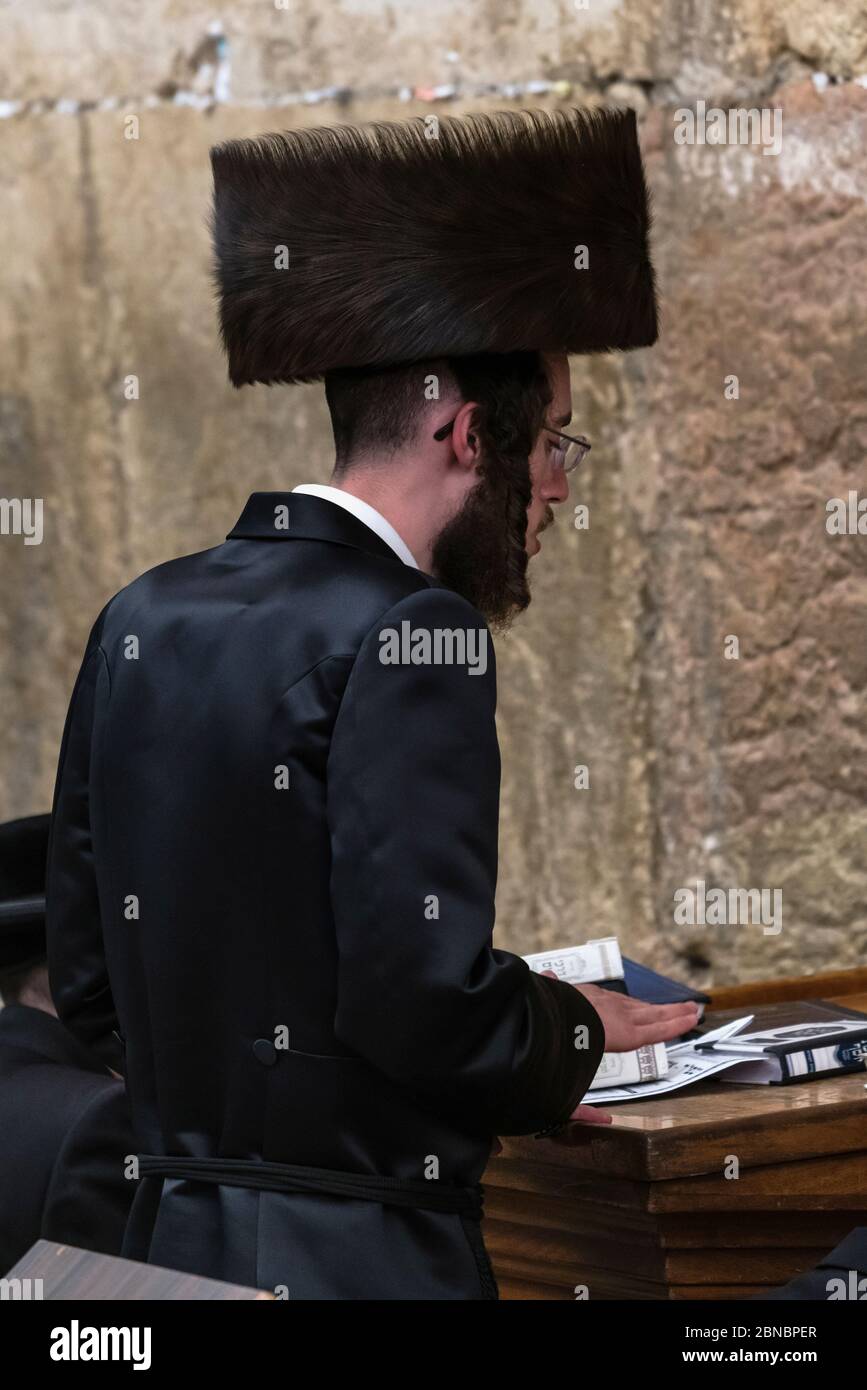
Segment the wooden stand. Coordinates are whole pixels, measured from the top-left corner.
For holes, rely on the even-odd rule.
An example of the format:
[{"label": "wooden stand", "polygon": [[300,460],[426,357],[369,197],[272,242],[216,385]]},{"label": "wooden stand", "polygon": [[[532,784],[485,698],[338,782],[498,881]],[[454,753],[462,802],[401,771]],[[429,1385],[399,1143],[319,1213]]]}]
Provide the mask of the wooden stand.
[{"label": "wooden stand", "polygon": [[[485,1237],[503,1299],[740,1299],[776,1287],[813,1266],[850,1230],[867,1222],[867,1073],[782,1087],[706,1084],[654,1100],[611,1106],[612,1126],[574,1125],[558,1139],[507,1138],[485,1173]],[[746,986],[744,999],[731,988],[712,997],[715,1007],[729,1009],[795,998],[830,998],[832,984],[839,1003],[867,1012],[867,972],[860,970],[804,980]],[[738,1160],[739,1177],[726,1177],[734,1158]]]}]

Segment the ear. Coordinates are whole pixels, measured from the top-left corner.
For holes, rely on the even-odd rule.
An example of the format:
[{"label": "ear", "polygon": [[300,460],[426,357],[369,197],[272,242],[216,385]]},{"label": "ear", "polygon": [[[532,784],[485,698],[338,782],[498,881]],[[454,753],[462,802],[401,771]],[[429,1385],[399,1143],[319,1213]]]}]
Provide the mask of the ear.
[{"label": "ear", "polygon": [[463,468],[473,470],[481,463],[481,442],[478,424],[479,404],[471,401],[463,404],[455,417],[455,422],[449,437],[456,462]]}]

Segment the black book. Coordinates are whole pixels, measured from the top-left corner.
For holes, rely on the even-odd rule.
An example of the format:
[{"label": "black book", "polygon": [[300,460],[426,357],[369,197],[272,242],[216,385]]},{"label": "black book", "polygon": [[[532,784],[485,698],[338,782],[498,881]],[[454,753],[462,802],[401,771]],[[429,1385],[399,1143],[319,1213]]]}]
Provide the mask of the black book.
[{"label": "black book", "polygon": [[[762,1081],[777,1085],[867,1069],[867,1014],[822,1000],[811,1000],[768,1005],[758,1008],[752,1021],[743,1031],[720,1042],[702,1044],[700,1036],[693,1044],[697,1049],[710,1051],[743,1061],[746,1065],[724,1074],[718,1079],[749,1084]],[[738,1016],[737,1010],[714,1015],[714,1026]]]}]

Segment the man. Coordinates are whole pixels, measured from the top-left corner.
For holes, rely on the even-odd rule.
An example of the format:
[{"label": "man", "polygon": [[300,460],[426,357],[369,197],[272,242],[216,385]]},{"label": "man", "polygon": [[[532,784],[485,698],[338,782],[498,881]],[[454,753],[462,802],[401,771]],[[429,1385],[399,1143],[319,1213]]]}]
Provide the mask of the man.
[{"label": "man", "polygon": [[0,1011],[0,1274],[4,1274],[41,1237],[109,1254],[119,1254],[135,1186],[123,1176],[123,1158],[134,1150],[124,1086],[70,1034],[58,1020],[49,994],[45,956],[45,864],[48,836],[48,815],[26,817],[0,826],[0,992],[5,1006]]},{"label": "man", "polygon": [[[527,560],[566,489],[565,470],[587,445],[560,437],[570,414],[566,352],[643,345],[656,337],[646,201],[633,117],[444,119],[430,140],[423,124],[291,133],[214,150],[216,243],[223,332],[234,384],[324,378],[337,446],[334,488],[252,495],[223,546],[158,567],[119,593],[96,621],[76,686],[60,753],[49,883],[52,987],[65,1023],[126,1075],[142,1159],[124,1254],[301,1298],[484,1298],[498,1295],[479,1229],[481,1175],[497,1134],[550,1131],[574,1114],[604,1050],[675,1036],[694,1024],[694,1009],[656,1009],[532,975],[520,958],[493,947],[499,776],[491,625],[503,626],[528,603]],[[583,278],[573,266],[576,243],[588,243],[592,268]]]}]

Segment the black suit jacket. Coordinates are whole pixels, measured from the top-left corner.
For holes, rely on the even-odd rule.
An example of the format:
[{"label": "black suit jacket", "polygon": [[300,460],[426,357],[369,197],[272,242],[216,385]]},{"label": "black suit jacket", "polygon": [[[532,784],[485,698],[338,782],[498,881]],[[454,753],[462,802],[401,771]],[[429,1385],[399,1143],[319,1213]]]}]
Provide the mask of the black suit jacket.
[{"label": "black suit jacket", "polygon": [[124,1159],[134,1151],[125,1087],[88,1053],[56,1018],[35,1008],[11,1004],[0,1010],[0,1272],[5,1273],[40,1237],[108,1254],[120,1255],[135,1184],[124,1176]]},{"label": "black suit jacket", "polygon": [[[458,665],[385,665],[380,659],[382,629],[486,629],[478,611],[429,576],[403,564],[372,531],[343,509],[315,496],[254,493],[224,544],[147,572],[109,602],[92,631],[66,722],[56,789],[48,873],[49,958],[53,994],[64,1022],[127,1079],[137,1137],[144,1153],[258,1159],[461,1185],[478,1182],[496,1133],[530,1133],[568,1118],[599,1064],[604,1038],[599,1017],[575,989],[532,974],[520,958],[492,946],[497,855],[499,758],[495,726],[496,677],[490,640],[485,675]],[[255,1191],[147,1176],[134,1199],[126,1255],[262,1288],[286,1287],[291,1298],[479,1298],[490,1274],[457,1216],[348,1198]]]}]

